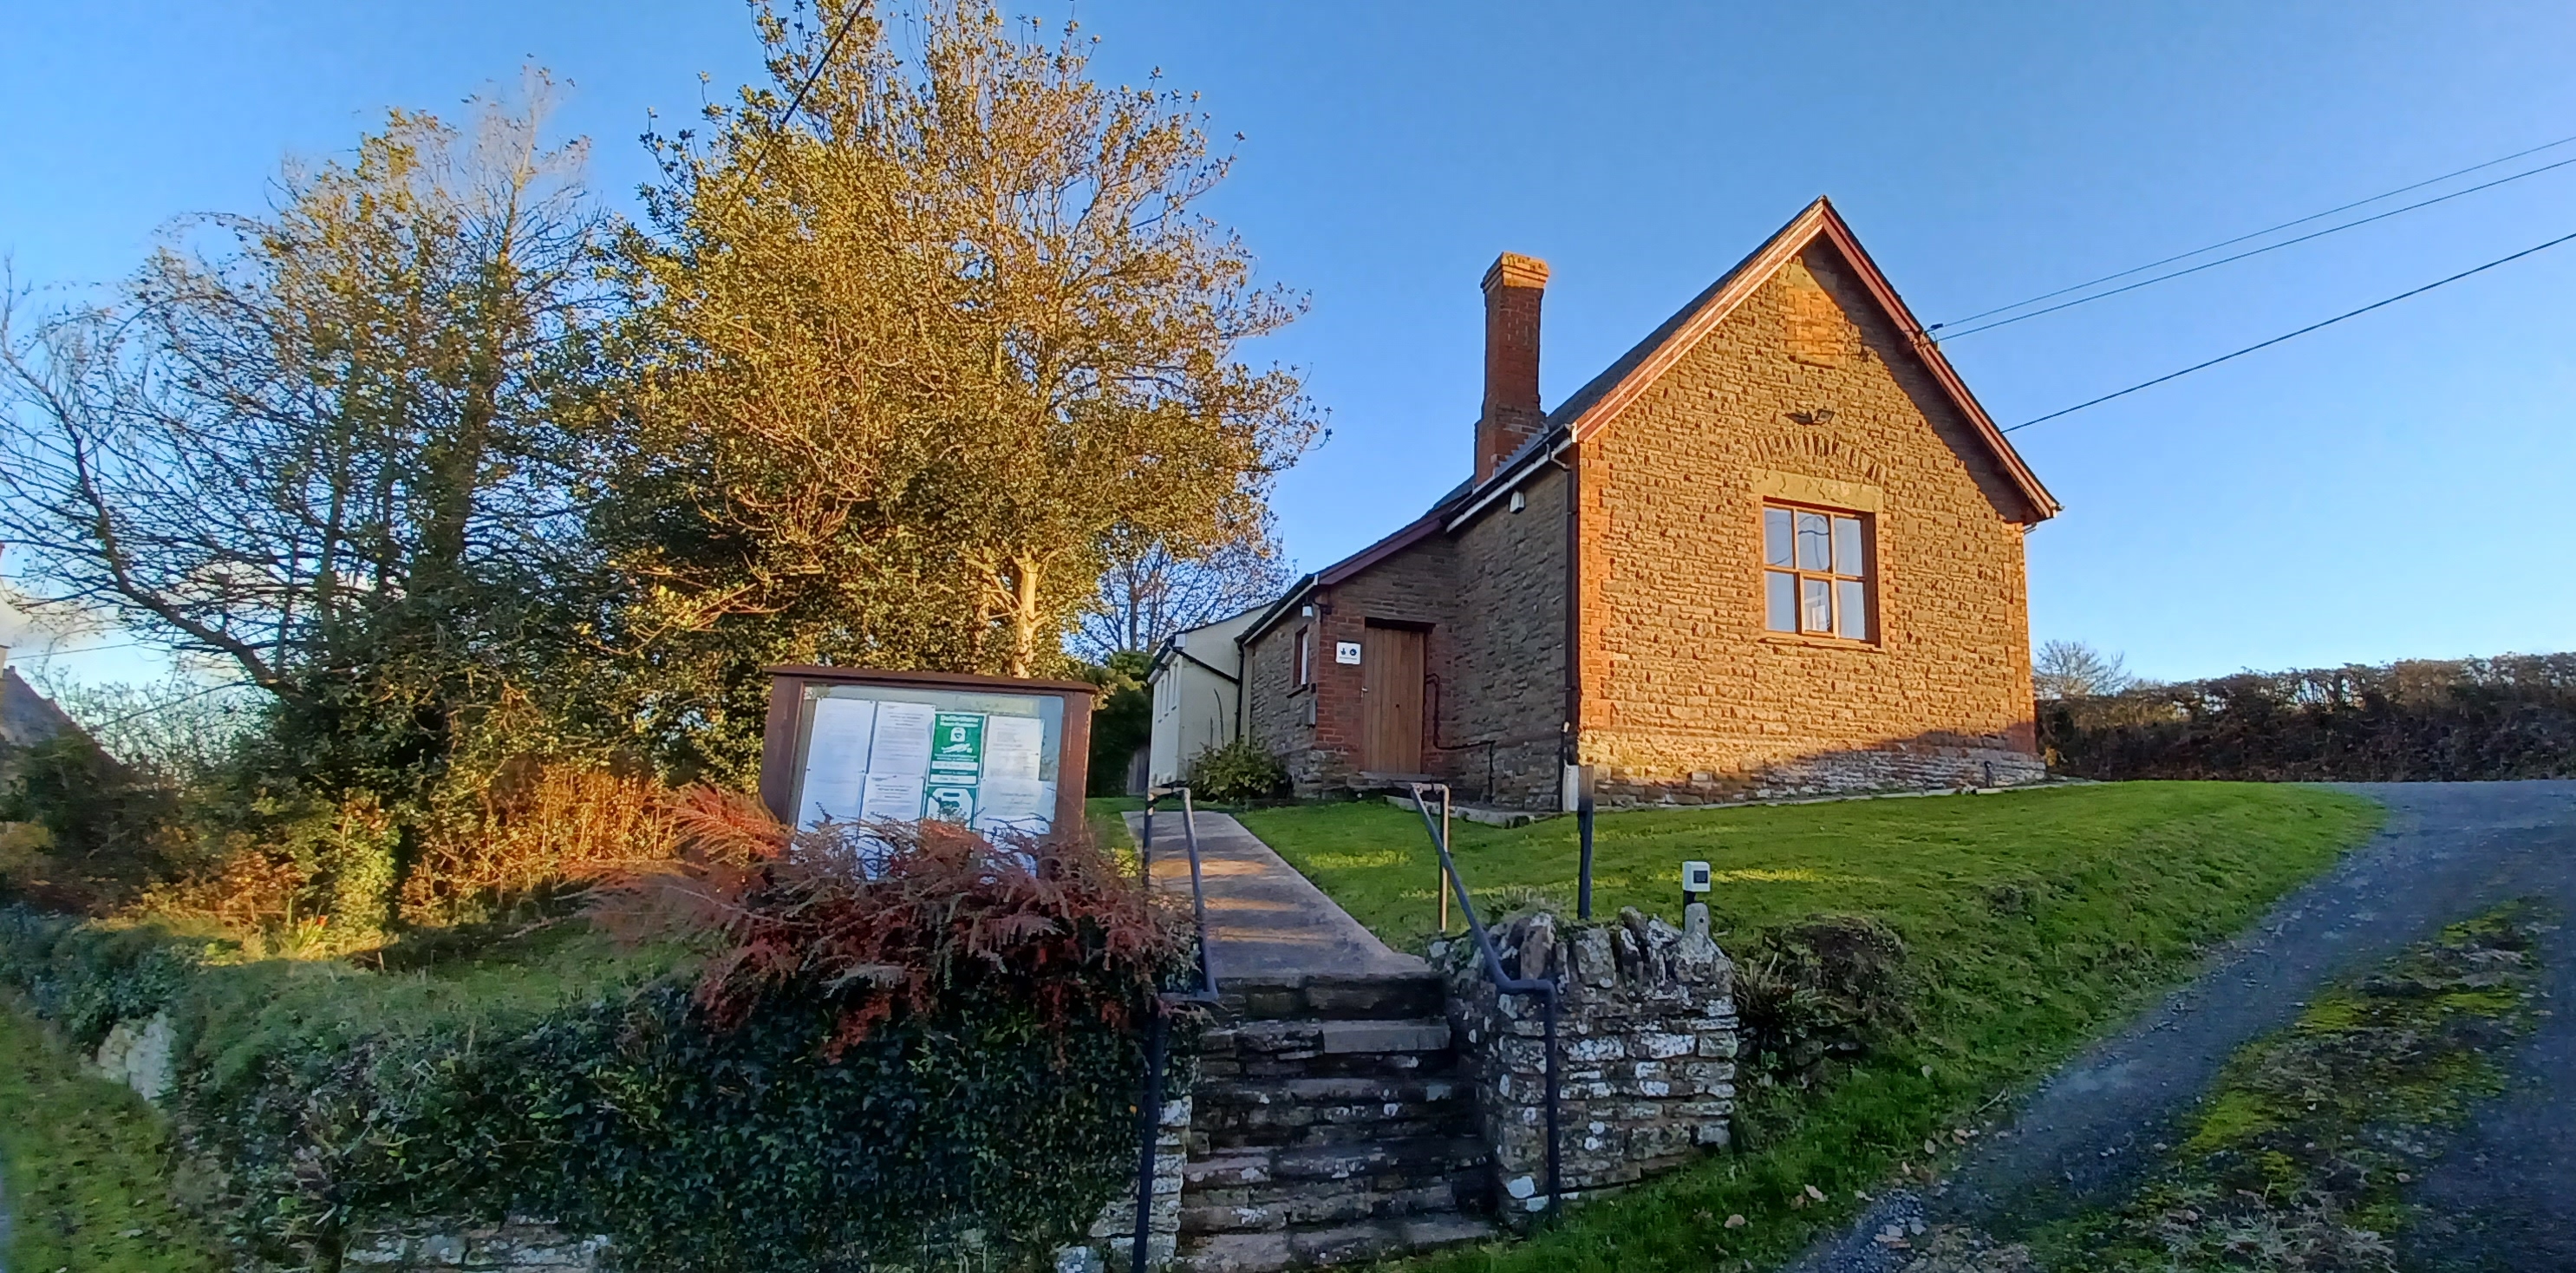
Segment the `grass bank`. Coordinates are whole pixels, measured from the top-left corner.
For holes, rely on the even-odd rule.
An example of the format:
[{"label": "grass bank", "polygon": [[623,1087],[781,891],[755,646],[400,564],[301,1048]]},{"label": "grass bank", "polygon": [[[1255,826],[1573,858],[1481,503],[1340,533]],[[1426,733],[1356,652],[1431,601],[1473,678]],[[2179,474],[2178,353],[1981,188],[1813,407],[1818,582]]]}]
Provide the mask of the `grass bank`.
[{"label": "grass bank", "polygon": [[[1698,858],[1714,865],[1713,917],[1722,946],[1743,951],[1765,930],[1821,913],[1872,916],[1904,937],[1917,1028],[1854,1064],[1832,1063],[1804,1089],[1743,1084],[1738,1146],[1665,1180],[1576,1211],[1557,1229],[1531,1240],[1421,1261],[1437,1270],[1647,1270],[1767,1267],[1796,1253],[1821,1229],[1849,1218],[1864,1192],[1931,1169],[1998,1100],[2022,1088],[2186,973],[2200,956],[2378,827],[2380,809],[2359,797],[2302,787],[2154,782],[1929,799],[1603,814],[1596,838],[1596,913],[1677,911],[1679,863]],[[1380,803],[1247,811],[1240,819],[1392,945],[1421,950],[1435,927],[1436,860],[1416,815]],[[1455,834],[1461,872],[1476,892],[1498,903],[1543,897],[1570,911],[1578,856],[1571,819],[1508,830],[1461,823]]]},{"label": "grass bank", "polygon": [[12,1239],[0,1256],[0,1267],[46,1273],[65,1268],[90,1273],[212,1273],[224,1267],[214,1237],[173,1204],[169,1189],[166,1131],[158,1116],[128,1089],[83,1075],[69,1056],[50,1045],[38,1024],[14,1009],[0,1009],[0,1163]]}]

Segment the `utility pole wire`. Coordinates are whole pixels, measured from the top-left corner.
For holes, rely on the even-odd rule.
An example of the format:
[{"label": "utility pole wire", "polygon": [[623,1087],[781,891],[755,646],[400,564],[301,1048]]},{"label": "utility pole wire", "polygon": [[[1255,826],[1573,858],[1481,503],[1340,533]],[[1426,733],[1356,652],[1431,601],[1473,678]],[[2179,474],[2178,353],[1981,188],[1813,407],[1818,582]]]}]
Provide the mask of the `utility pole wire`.
[{"label": "utility pole wire", "polygon": [[2396,303],[2510,262],[2576,239],[2576,233],[2571,233],[2477,266],[2453,275],[2270,339],[2138,384],[1999,430],[2004,433],[2016,431],[2116,399],[2269,347]]},{"label": "utility pole wire", "polygon": [[2576,134],[2325,210],[2154,261],[2145,264],[1935,325],[1926,330],[1934,331],[1971,322],[2193,257],[2380,201],[2520,158],[2576,142]]},{"label": "utility pole wire", "polygon": [[2067,309],[2319,238],[2574,164],[2576,159],[2567,159],[2478,185],[2268,245],[2149,278],[2117,288],[2080,297],[2054,305],[1947,334],[1943,339],[1957,339]]},{"label": "utility pole wire", "polygon": [[857,19],[865,9],[865,5],[852,0],[842,21],[824,47],[821,55],[799,85],[779,117],[772,125],[772,131],[762,138],[761,146],[746,171],[745,184],[755,182],[776,137],[794,118],[810,90],[819,79]]}]

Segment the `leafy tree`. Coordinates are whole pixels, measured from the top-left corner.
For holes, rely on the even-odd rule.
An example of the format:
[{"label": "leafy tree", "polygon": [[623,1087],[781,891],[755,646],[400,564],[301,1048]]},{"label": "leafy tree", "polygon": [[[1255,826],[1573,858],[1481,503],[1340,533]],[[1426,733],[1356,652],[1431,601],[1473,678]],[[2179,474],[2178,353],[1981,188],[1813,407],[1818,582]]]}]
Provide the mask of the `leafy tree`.
[{"label": "leafy tree", "polygon": [[647,730],[697,764],[745,770],[761,716],[760,663],[801,660],[1031,674],[1061,668],[1060,643],[1118,544],[1156,545],[1183,557],[1205,556],[1256,517],[1266,482],[1310,443],[1317,421],[1293,374],[1245,366],[1237,347],[1290,321],[1299,299],[1253,285],[1250,251],[1196,211],[1226,172],[1189,97],[1158,86],[1108,89],[1089,79],[1084,42],[1014,30],[988,0],[924,0],[894,41],[886,14],[860,0],[825,0],[806,28],[774,1],[756,8],[772,81],[706,113],[706,130],[659,140],[665,179],[646,196],[652,231],[627,237],[624,266],[639,315],[619,349],[633,386],[614,403],[622,459],[595,524],[631,589],[610,634],[635,677],[627,692]]},{"label": "leafy tree", "polygon": [[1099,796],[1126,794],[1131,767],[1138,752],[1150,743],[1152,727],[1152,697],[1145,680],[1150,656],[1139,650],[1119,650],[1097,664],[1082,668],[1081,677],[1101,687],[1090,721],[1090,745],[1087,763],[1087,794]]},{"label": "leafy tree", "polygon": [[2127,672],[2123,655],[2103,653],[2080,641],[2052,640],[2041,645],[2034,659],[2034,691],[2040,699],[2061,699],[2113,695],[2141,684],[2138,678]]},{"label": "leafy tree", "polygon": [[206,216],[177,224],[112,304],[56,314],[0,338],[0,525],[39,603],[97,610],[179,654],[210,656],[273,699],[272,723],[294,771],[323,783],[411,797],[438,772],[462,727],[507,684],[531,684],[570,624],[586,551],[573,510],[583,468],[548,410],[605,296],[597,282],[602,223],[577,184],[582,147],[544,148],[538,107],[515,113],[487,102],[466,132],[426,115],[395,111],[349,162],[286,166],[269,216]]}]

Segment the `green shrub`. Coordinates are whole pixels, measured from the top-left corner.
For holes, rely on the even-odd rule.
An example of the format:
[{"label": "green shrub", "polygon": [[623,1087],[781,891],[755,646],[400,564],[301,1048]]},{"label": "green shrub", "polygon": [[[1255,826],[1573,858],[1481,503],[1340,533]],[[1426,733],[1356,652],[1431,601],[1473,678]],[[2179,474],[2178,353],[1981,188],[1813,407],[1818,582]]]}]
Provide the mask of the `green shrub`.
[{"label": "green shrub", "polygon": [[1288,795],[1291,781],[1280,759],[1247,739],[1239,739],[1201,751],[1190,763],[1185,780],[1198,799],[1236,804]]},{"label": "green shrub", "polygon": [[172,1109],[182,1147],[211,1165],[221,1193],[202,1202],[240,1252],[292,1267],[336,1267],[349,1238],[378,1217],[546,1215],[574,1233],[606,1233],[631,1267],[793,1271],[940,1262],[959,1253],[970,1230],[996,1264],[1028,1262],[1072,1237],[1130,1178],[1143,1055],[1131,1012],[1177,955],[1169,925],[1086,846],[1000,846],[942,827],[874,877],[833,876],[771,826],[768,850],[723,841],[759,831],[744,802],[701,799],[683,885],[636,885],[627,921],[685,894],[733,918],[715,928],[684,924],[689,954],[667,943],[622,953],[578,921],[458,958],[388,974],[332,961],[240,961],[238,950],[143,927],[118,928],[15,910],[0,912],[0,976],[80,1047],[93,1047],[115,1022],[169,1012],[177,1044]]},{"label": "green shrub", "polygon": [[1883,922],[1866,916],[1814,915],[1795,922],[1761,930],[1737,953],[1736,996],[1750,1070],[1773,1080],[1806,1077],[1827,1057],[1853,1058],[1911,1031],[1916,1022],[1906,977],[1907,950],[1899,934]]},{"label": "green shrub", "polygon": [[41,830],[41,836],[22,831],[12,837],[17,850],[0,867],[0,895],[34,901],[51,909],[103,913],[131,899],[142,888],[171,871],[182,842],[177,833],[178,793],[149,775],[119,763],[83,733],[67,731],[14,754],[6,787],[0,789],[0,823],[17,823]]}]

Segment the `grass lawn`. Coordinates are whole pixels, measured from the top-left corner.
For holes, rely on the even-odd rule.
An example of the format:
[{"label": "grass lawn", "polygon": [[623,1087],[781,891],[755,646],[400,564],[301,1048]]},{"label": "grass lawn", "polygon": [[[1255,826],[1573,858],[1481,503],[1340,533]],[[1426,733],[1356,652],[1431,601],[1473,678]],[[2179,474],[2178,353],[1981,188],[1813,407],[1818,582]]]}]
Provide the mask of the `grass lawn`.
[{"label": "grass lawn", "polygon": [[51,1273],[63,1269],[91,1273],[211,1273],[224,1267],[212,1237],[169,1199],[162,1121],[129,1089],[82,1075],[67,1056],[49,1046],[36,1024],[17,1011],[0,1009],[0,1169],[4,1169],[12,1241],[0,1257],[0,1265],[26,1273]]},{"label": "grass lawn", "polygon": [[[1814,913],[1868,914],[1893,926],[1909,944],[1921,1029],[1810,1092],[1743,1084],[1738,1146],[1664,1180],[1574,1211],[1560,1227],[1533,1240],[1422,1260],[1430,1270],[1760,1269],[1795,1255],[1817,1231],[1857,1210],[1856,1190],[1874,1191],[1937,1160],[1925,1142],[1979,1126],[1979,1118],[2189,971],[2203,950],[2243,929],[2274,900],[2377,829],[2380,809],[2362,798],[2313,788],[2219,783],[2135,783],[1974,796],[1601,815],[1596,833],[1596,916],[1630,905],[1674,917],[1681,861],[1707,859],[1716,871],[1712,908],[1721,946]],[[1379,802],[1249,811],[1239,818],[1389,943],[1418,951],[1433,933],[1436,860],[1417,815]],[[1543,892],[1570,913],[1578,856],[1571,818],[1508,831],[1460,822],[1455,831],[1460,873],[1484,899]],[[1828,1198],[1807,1206],[1809,1185]]]}]

